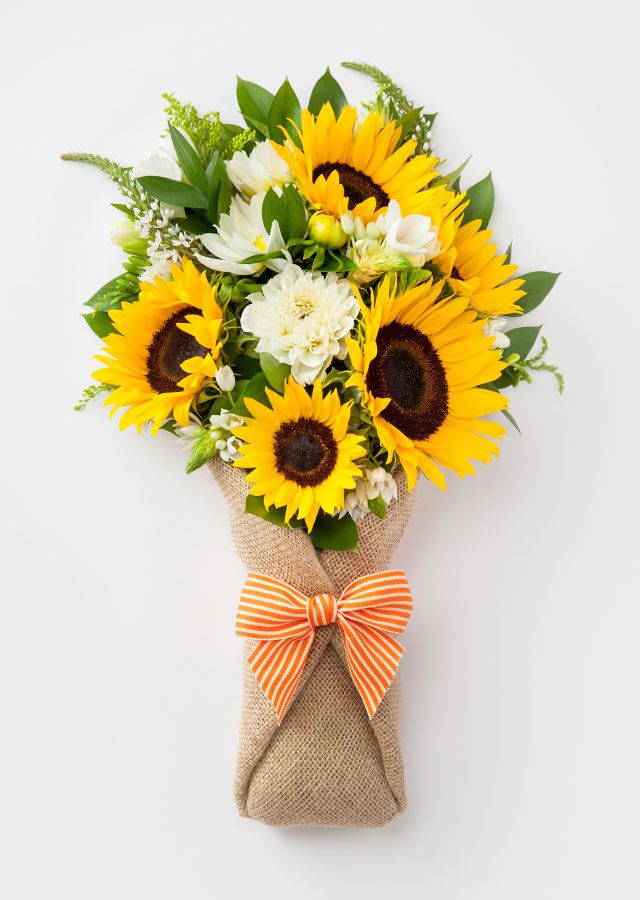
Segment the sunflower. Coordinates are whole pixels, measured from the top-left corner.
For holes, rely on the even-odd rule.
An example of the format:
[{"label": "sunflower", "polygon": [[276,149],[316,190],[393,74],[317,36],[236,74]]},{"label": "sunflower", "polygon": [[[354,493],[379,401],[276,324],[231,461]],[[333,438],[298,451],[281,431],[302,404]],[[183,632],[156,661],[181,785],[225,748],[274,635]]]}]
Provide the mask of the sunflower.
[{"label": "sunflower", "polygon": [[458,295],[466,297],[470,305],[481,314],[499,316],[522,312],[517,302],[526,292],[522,290],[523,280],[512,278],[518,267],[507,262],[507,254],[497,255],[495,244],[490,242],[492,231],[483,229],[481,220],[475,220],[458,227],[449,252],[435,261],[448,276],[452,288]]},{"label": "sunflower", "polygon": [[182,258],[182,268],[172,265],[170,282],[157,278],[152,282],[142,282],[139,301],[123,304],[122,309],[111,312],[110,317],[117,331],[104,338],[104,354],[95,357],[107,367],[95,372],[93,378],[118,387],[106,398],[105,405],[112,405],[112,416],[120,407],[130,407],[119,420],[121,430],[134,424],[140,432],[146,422],[153,421],[152,434],[156,433],[171,414],[180,427],[189,423],[189,408],[206,380],[216,374],[221,345],[220,336],[222,313],[216,301],[216,288],[211,286],[205,273],[200,273],[188,259]]},{"label": "sunflower", "polygon": [[493,338],[485,336],[482,322],[468,306],[465,297],[438,301],[443,284],[429,281],[398,296],[387,277],[379,286],[370,309],[361,301],[363,325],[360,340],[349,339],[349,354],[354,371],[346,385],[359,388],[363,396],[363,402],[390,462],[396,453],[406,473],[410,489],[415,485],[418,468],[440,488],[445,488],[445,479],[438,463],[462,476],[475,470],[469,459],[487,462],[500,450],[491,438],[498,438],[506,432],[500,424],[479,418],[508,406],[506,399],[497,392],[477,387],[498,378],[504,366],[499,351],[491,350]]},{"label": "sunflower", "polygon": [[331,515],[343,507],[345,489],[352,490],[362,470],[353,462],[364,455],[363,438],[347,431],[351,403],[341,404],[336,390],[323,396],[320,380],[315,382],[311,396],[291,376],[285,384],[283,397],[267,388],[270,408],[252,399],[244,399],[251,416],[243,426],[233,431],[243,442],[240,449],[241,455],[234,465],[250,470],[246,480],[252,483],[250,494],[264,497],[265,507],[285,507],[285,521],[289,522],[294,514],[305,521],[309,532],[313,528],[319,509]]},{"label": "sunflower", "polygon": [[398,146],[401,136],[401,127],[395,122],[386,123],[378,112],[369,113],[356,131],[357,111],[355,107],[345,106],[337,118],[327,102],[316,117],[307,109],[302,111],[299,133],[301,149],[290,138],[283,146],[273,145],[281,157],[289,166],[302,192],[312,206],[339,217],[348,210],[366,224],[386,208],[391,199],[397,200],[404,215],[423,212],[427,198],[423,190],[436,176],[437,159],[426,155],[414,155],[416,140],[409,140]]}]

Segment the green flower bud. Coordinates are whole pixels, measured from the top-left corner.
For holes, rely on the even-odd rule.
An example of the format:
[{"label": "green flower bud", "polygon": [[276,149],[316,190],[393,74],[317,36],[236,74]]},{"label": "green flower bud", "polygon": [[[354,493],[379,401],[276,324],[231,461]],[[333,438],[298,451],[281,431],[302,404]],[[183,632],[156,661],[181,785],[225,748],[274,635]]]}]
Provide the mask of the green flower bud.
[{"label": "green flower bud", "polygon": [[507,357],[505,361],[507,365],[512,365],[516,363],[520,360],[520,355],[516,353],[512,353]]},{"label": "green flower bud", "polygon": [[332,250],[342,247],[347,242],[347,236],[341,225],[339,220],[329,214],[317,212],[312,215],[309,221],[309,233],[312,239],[320,246]]},{"label": "green flower bud", "polygon": [[121,245],[124,252],[129,255],[145,255],[149,242],[142,238],[135,236],[137,237],[130,238],[124,241]]}]

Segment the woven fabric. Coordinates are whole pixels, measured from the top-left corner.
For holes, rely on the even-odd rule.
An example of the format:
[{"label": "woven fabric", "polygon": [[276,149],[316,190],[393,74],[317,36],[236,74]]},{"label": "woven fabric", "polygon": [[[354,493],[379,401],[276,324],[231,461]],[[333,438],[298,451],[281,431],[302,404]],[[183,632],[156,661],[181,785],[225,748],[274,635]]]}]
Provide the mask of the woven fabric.
[{"label": "woven fabric", "polygon": [[[406,807],[404,776],[399,737],[401,710],[400,673],[396,676],[371,721],[351,679],[338,627],[334,624],[319,629],[291,705],[279,727],[276,714],[260,689],[246,661],[258,642],[245,640],[244,688],[240,740],[235,785],[236,803],[241,814],[276,826],[302,826],[373,827],[385,825]],[[229,505],[232,534],[239,554],[248,570],[282,580],[307,596],[328,592],[339,596],[352,580],[388,568],[411,515],[414,497],[407,489],[403,474],[398,476],[398,499],[392,503],[384,521],[370,514],[359,525],[359,550],[355,553],[316,550],[302,529],[285,529],[244,513],[247,489],[242,472],[216,459],[209,466]]]}]

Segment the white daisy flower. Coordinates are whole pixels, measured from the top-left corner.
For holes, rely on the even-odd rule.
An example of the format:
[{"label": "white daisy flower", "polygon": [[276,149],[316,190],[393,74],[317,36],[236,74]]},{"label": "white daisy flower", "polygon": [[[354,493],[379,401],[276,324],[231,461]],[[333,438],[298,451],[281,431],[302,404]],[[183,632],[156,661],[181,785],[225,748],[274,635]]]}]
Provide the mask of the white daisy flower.
[{"label": "white daisy flower", "polygon": [[249,154],[243,151],[236,151],[233,156],[226,164],[228,175],[237,190],[248,198],[258,193],[265,193],[272,187],[279,186],[292,180],[292,175],[288,166],[279,156],[269,141],[265,141],[257,144]]},{"label": "white daisy flower", "polygon": [[505,349],[509,347],[510,343],[510,338],[504,333],[504,329],[509,325],[509,319],[502,317],[495,317],[493,318],[488,318],[485,323],[485,335],[494,337],[494,348]]},{"label": "white daisy flower", "polygon": [[265,193],[256,194],[248,201],[238,194],[232,199],[229,214],[222,214],[215,233],[200,235],[200,241],[214,257],[207,257],[197,253],[197,257],[202,264],[214,270],[238,275],[255,274],[264,270],[265,266],[276,271],[281,271],[287,263],[287,258],[268,260],[262,263],[242,264],[241,260],[263,253],[284,249],[285,245],[278,223],[274,219],[270,232],[266,231],[262,216],[262,207]]},{"label": "white daisy flower", "polygon": [[310,384],[324,375],[333,358],[344,359],[347,352],[346,341],[358,313],[358,302],[349,284],[332,273],[325,276],[319,272],[303,271],[298,265],[288,264],[283,271],[263,286],[262,291],[249,296],[249,304],[241,314],[242,329],[258,337],[257,351],[269,353],[280,362],[291,366],[292,375],[300,384]]}]

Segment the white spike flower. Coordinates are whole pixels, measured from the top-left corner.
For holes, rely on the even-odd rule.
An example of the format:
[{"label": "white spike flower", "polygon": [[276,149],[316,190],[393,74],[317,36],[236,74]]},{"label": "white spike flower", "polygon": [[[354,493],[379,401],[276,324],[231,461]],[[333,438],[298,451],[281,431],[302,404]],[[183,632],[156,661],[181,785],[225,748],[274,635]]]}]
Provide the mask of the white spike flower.
[{"label": "white spike flower", "polygon": [[346,355],[346,338],[350,333],[359,310],[357,300],[349,284],[334,274],[323,275],[317,272],[303,271],[298,265],[288,264],[281,274],[277,275],[262,287],[262,291],[249,296],[249,304],[241,314],[242,329],[258,337],[257,351],[271,354],[280,362],[291,366],[292,375],[300,384],[310,384],[324,375],[333,358],[344,359]]},{"label": "white spike flower", "polygon": [[278,271],[282,270],[287,263],[287,258],[268,260],[264,262],[247,264],[240,261],[256,255],[284,249],[285,245],[277,221],[273,222],[269,233],[265,228],[262,216],[262,207],[265,193],[256,194],[248,201],[238,194],[232,199],[229,214],[222,214],[215,233],[200,235],[200,241],[213,257],[196,254],[202,264],[214,270],[238,275],[255,274],[263,271],[265,267]]},{"label": "white spike flower", "polygon": [[269,141],[265,141],[256,144],[252,151],[248,154],[244,151],[236,151],[233,156],[226,164],[228,175],[234,185],[245,197],[250,198],[257,193],[265,193],[269,188],[282,185],[292,180],[292,175],[288,166],[279,156]]}]

